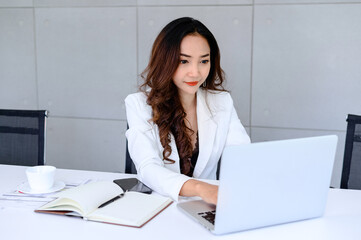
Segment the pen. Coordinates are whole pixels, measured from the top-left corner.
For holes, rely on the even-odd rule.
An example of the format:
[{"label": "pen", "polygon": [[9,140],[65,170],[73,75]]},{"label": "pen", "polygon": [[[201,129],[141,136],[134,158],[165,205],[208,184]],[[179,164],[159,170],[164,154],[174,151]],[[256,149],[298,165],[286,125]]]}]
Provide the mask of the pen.
[{"label": "pen", "polygon": [[100,205],[98,208],[101,208],[117,200],[121,198],[125,195],[125,192],[122,193],[111,199]]}]

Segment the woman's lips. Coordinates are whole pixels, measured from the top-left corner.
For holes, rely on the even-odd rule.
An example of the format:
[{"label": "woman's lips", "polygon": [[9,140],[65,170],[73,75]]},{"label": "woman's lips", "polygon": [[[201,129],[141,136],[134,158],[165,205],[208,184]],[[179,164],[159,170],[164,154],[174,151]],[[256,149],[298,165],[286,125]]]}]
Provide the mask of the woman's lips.
[{"label": "woman's lips", "polygon": [[184,82],[190,86],[194,86],[198,84],[198,81],[195,81],[191,82]]}]

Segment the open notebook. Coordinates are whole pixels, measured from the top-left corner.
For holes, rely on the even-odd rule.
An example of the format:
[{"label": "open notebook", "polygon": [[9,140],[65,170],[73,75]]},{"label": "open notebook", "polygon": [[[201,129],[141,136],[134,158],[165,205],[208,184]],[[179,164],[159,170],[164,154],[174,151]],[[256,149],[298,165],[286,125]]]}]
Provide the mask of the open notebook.
[{"label": "open notebook", "polygon": [[[148,195],[144,193],[129,191],[125,192],[116,184],[110,181],[101,181],[99,182],[94,182],[74,188],[66,190],[58,194],[58,198],[53,201],[46,204],[35,211],[36,212],[57,214],[82,217],[87,220],[136,227],[141,227],[153,218],[172,203],[172,199],[155,194]],[[114,201],[108,201],[112,199],[117,199]],[[104,206],[103,205],[108,202],[110,202]]]}]

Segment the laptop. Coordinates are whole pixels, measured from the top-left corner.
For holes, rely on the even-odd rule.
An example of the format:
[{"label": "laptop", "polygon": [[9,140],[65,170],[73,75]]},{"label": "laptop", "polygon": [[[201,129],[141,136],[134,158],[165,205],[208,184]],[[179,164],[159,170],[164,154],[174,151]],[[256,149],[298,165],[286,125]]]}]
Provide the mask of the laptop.
[{"label": "laptop", "polygon": [[322,216],[325,209],[330,183],[337,143],[337,135],[326,136],[256,143],[236,146],[229,146],[225,148],[222,156],[217,206],[208,204],[201,200],[195,200],[177,203],[178,207],[189,216],[193,218],[215,234],[222,234],[253,229],[314,218]]}]

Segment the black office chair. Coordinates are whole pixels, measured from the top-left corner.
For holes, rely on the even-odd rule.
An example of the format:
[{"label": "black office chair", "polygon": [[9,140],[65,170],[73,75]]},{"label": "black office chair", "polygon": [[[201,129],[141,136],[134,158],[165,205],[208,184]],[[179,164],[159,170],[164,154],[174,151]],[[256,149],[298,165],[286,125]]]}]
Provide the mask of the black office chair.
[{"label": "black office chair", "polygon": [[361,116],[353,115],[348,115],[347,119],[348,125],[347,123],[347,128],[345,146],[342,175],[341,180],[341,188],[348,189],[361,189]]},{"label": "black office chair", "polygon": [[[136,168],[133,162],[133,161],[130,156],[128,148],[128,140],[126,140],[126,160],[125,173],[132,174],[137,174]],[[129,129],[129,125],[127,123],[127,129]]]},{"label": "black office chair", "polygon": [[0,164],[2,164],[32,166],[45,164],[45,140],[46,130],[45,128],[46,124],[47,110],[16,110],[0,109]]}]

